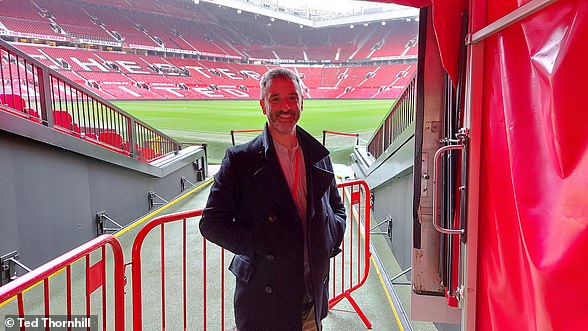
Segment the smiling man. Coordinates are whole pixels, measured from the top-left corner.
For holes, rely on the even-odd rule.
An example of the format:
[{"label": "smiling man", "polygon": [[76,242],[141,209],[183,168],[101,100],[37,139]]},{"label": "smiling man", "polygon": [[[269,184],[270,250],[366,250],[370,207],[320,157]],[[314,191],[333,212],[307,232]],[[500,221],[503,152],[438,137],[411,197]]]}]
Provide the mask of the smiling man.
[{"label": "smiling man", "polygon": [[344,234],[346,213],[337,188],[329,153],[317,140],[297,125],[303,109],[303,97],[300,79],[293,71],[283,68],[276,68],[267,72],[260,80],[261,95],[260,105],[267,120],[263,133],[248,143],[228,149],[212,188],[200,222],[200,229],[203,236],[235,254],[229,268],[236,277],[234,301],[236,328],[240,331],[299,331],[322,330],[321,320],[326,317],[328,308],[329,258],[337,255]]}]

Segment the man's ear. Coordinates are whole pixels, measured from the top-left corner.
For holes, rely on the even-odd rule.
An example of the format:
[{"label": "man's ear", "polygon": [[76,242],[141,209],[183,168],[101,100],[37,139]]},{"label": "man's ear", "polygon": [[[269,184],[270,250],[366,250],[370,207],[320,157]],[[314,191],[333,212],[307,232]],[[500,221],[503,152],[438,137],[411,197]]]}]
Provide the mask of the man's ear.
[{"label": "man's ear", "polygon": [[264,115],[266,114],[265,103],[263,99],[261,99],[260,98],[259,103],[262,109]]}]

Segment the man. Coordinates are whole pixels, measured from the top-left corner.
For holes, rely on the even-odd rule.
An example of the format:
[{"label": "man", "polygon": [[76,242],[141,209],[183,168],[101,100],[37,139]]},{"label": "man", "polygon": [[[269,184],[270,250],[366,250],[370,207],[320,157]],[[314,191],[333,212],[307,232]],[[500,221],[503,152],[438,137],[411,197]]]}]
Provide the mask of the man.
[{"label": "man", "polygon": [[329,258],[340,252],[339,246],[344,236],[346,212],[338,192],[328,152],[318,141],[297,125],[303,108],[303,98],[300,79],[293,71],[283,68],[276,68],[267,72],[260,81],[261,94],[260,105],[267,120],[263,132],[250,142],[228,149],[212,188],[200,222],[202,236],[236,254],[229,267],[236,277],[234,302],[236,326],[239,331],[280,331],[321,330],[321,320],[327,316],[329,267]]}]

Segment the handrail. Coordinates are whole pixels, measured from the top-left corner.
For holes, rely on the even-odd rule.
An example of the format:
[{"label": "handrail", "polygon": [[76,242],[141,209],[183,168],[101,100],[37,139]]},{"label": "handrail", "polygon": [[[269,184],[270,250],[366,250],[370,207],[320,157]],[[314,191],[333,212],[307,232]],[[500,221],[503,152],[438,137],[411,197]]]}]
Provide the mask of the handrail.
[{"label": "handrail", "polygon": [[[0,65],[0,95],[5,103],[19,115],[55,129],[88,141],[122,154],[144,161],[149,161],[155,157],[179,150],[181,146],[177,141],[133,116],[57,71],[50,68],[5,41],[0,40],[0,53],[8,59],[7,64]],[[152,141],[158,141],[157,146],[152,146]],[[100,137],[100,133],[105,133],[104,137]]]},{"label": "handrail", "polygon": [[386,150],[413,122],[415,117],[416,101],[416,73],[412,78],[399,98],[390,110],[378,128],[369,140],[367,150],[376,159],[383,154]]}]

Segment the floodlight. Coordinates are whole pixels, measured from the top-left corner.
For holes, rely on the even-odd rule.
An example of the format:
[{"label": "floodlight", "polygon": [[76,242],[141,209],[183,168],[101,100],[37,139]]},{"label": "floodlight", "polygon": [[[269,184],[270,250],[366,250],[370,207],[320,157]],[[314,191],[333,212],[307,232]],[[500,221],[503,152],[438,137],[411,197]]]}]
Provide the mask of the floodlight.
[{"label": "floodlight", "polygon": [[385,26],[386,24],[386,22],[384,21],[380,23],[382,24],[380,25]]},{"label": "floodlight", "polygon": [[237,11],[238,14],[241,14],[242,12],[241,8],[240,10],[239,8]]},{"label": "floodlight", "polygon": [[354,27],[354,25],[352,24],[349,26],[352,30]]},{"label": "floodlight", "polygon": [[274,22],[275,20],[274,16],[273,18],[272,16],[270,19],[271,22]]}]

